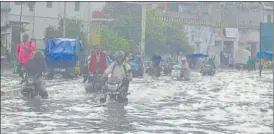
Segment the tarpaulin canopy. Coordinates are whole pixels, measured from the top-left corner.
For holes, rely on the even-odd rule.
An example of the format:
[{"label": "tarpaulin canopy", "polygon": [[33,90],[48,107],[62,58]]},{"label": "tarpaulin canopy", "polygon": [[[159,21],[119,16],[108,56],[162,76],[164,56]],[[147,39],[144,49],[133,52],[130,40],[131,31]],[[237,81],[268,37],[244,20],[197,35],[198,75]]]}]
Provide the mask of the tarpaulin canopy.
[{"label": "tarpaulin canopy", "polygon": [[187,58],[203,58],[208,57],[208,55],[199,53],[196,54],[194,53],[192,54],[186,55]]},{"label": "tarpaulin canopy", "polygon": [[63,68],[72,67],[76,66],[77,61],[79,52],[76,51],[81,51],[83,50],[83,46],[80,40],[76,39],[62,38],[54,38],[52,39],[48,39],[46,43],[45,51],[46,61],[49,68]]},{"label": "tarpaulin canopy", "polygon": [[258,52],[256,55],[256,56],[258,59],[261,58],[265,58],[271,60],[273,56],[273,52],[269,51],[265,51],[263,52]]}]

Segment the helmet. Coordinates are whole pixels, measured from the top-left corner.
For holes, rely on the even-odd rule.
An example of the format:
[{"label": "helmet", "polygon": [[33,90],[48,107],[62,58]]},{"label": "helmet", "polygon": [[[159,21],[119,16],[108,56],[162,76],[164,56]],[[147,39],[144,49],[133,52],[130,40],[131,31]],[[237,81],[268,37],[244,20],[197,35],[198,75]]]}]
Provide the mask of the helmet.
[{"label": "helmet", "polygon": [[115,58],[116,62],[120,65],[124,62],[125,58],[125,53],[122,51],[117,51],[115,54]]},{"label": "helmet", "polygon": [[45,56],[43,52],[39,50],[37,51],[36,51],[34,55],[34,59],[39,60],[45,60]]}]

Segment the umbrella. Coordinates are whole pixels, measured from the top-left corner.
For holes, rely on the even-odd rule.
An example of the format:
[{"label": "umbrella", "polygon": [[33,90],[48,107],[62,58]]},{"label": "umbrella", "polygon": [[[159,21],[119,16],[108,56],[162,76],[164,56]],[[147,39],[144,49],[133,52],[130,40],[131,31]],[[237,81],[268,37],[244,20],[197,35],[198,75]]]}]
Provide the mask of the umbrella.
[{"label": "umbrella", "polygon": [[204,58],[209,56],[205,54],[203,54],[199,53],[201,54],[193,54],[195,53],[187,55],[185,56],[188,58]]},{"label": "umbrella", "polygon": [[258,59],[261,58],[272,59],[273,55],[273,52],[269,51],[266,51],[262,52],[258,52],[256,55],[256,56]]}]

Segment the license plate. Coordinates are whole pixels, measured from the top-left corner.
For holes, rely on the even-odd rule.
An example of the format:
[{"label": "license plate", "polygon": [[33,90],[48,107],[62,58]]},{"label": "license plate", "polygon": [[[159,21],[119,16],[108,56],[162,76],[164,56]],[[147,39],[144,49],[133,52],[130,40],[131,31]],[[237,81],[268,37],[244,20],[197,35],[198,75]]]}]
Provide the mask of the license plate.
[{"label": "license plate", "polygon": [[179,70],[173,70],[172,72],[172,76],[179,77],[181,73]]},{"label": "license plate", "polygon": [[107,85],[108,89],[108,90],[112,90],[113,91],[117,90],[117,85],[115,84],[109,84]]},{"label": "license plate", "polygon": [[120,94],[120,92],[105,92],[108,94]]},{"label": "license plate", "polygon": [[30,78],[26,81],[28,81],[28,83],[34,83],[34,80]]}]

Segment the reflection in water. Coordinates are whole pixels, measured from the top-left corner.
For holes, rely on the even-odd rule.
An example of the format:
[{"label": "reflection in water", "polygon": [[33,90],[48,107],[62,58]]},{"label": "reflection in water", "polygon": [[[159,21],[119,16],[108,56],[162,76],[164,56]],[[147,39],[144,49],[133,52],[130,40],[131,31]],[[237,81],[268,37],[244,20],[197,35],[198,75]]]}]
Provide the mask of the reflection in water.
[{"label": "reflection in water", "polygon": [[128,116],[123,104],[121,104],[113,102],[108,102],[105,109],[104,113],[106,117],[105,123],[106,127],[106,129],[113,131],[128,131],[132,130],[132,127],[129,121],[127,116]]}]

